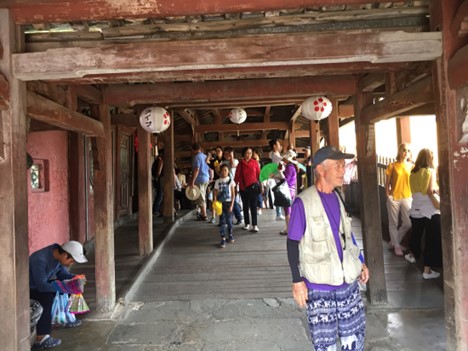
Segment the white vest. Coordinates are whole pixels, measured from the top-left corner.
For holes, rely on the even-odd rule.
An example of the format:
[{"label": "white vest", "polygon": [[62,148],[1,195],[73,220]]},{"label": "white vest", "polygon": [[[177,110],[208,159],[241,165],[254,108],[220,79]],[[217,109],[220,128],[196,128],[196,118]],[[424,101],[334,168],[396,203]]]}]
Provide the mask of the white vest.
[{"label": "white vest", "polygon": [[343,262],[341,262],[339,256],[331,226],[316,187],[312,186],[307,189],[298,195],[302,200],[304,205],[306,224],[305,233],[299,244],[300,274],[304,277],[311,283],[338,286],[343,284],[343,282],[350,284],[358,278],[362,269],[362,264],[359,259],[360,249],[353,243],[351,233],[351,225],[342,202],[337,195],[340,206],[341,219],[340,224],[340,233],[344,233],[344,240],[341,234],[340,239],[343,249]]}]

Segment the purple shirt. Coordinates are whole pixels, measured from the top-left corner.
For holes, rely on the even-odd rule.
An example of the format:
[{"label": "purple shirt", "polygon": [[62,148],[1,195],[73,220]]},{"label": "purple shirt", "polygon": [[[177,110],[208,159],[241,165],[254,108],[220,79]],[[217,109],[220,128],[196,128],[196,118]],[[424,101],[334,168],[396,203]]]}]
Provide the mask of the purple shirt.
[{"label": "purple shirt", "polygon": [[[339,226],[341,218],[340,213],[340,206],[338,197],[334,192],[329,194],[320,192],[318,191],[320,197],[331,226],[340,260],[341,262],[343,258],[343,252],[339,235]],[[304,206],[302,201],[298,196],[295,200],[292,206],[292,210],[288,230],[288,238],[295,241],[300,241],[304,235],[306,227],[306,220]],[[309,282],[305,277],[303,279],[309,289],[322,290],[330,291],[339,289],[348,285],[347,283],[343,283],[342,285],[338,286],[323,284],[317,284]],[[356,244],[354,236],[352,233],[353,244]],[[363,256],[359,256],[362,263],[363,261]]]}]

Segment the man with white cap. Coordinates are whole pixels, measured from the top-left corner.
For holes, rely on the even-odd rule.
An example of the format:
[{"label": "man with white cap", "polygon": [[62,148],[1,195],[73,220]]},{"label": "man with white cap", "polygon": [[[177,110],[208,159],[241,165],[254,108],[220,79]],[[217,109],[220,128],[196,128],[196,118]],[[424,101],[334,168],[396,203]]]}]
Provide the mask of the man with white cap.
[{"label": "man with white cap", "polygon": [[[53,283],[54,279],[61,281],[75,278],[75,274],[70,273],[66,267],[71,266],[74,262],[83,263],[87,262],[82,244],[76,241],[69,241],[61,246],[56,243],[43,248],[33,253],[29,258],[30,292],[30,298],[39,301],[43,308],[43,312],[36,326],[37,334],[36,341],[31,350],[40,350],[55,347],[61,344],[61,340],[50,336],[52,325],[52,316],[51,312],[54,299],[57,291],[61,292],[58,287],[58,285]],[[76,327],[82,324],[78,318],[75,322],[67,323],[64,327]]]},{"label": "man with white cap", "polygon": [[293,279],[292,295],[299,307],[305,307],[312,341],[316,351],[337,350],[337,335],[339,336],[343,350],[364,350],[365,326],[365,312],[359,289],[358,280],[365,284],[369,278],[369,273],[351,230],[351,225],[340,195],[335,188],[342,185],[345,168],[345,160],[355,155],[346,154],[331,146],[327,146],[318,150],[313,157],[313,163],[315,175],[315,185],[308,188],[298,195],[292,207],[287,243],[288,257]]}]

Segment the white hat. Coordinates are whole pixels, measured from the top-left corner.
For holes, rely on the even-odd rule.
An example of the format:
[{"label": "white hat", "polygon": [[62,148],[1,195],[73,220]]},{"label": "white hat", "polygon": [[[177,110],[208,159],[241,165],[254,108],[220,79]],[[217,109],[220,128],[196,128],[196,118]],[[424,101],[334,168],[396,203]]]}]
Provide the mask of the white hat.
[{"label": "white hat", "polygon": [[83,246],[80,242],[72,240],[62,245],[62,249],[72,256],[75,262],[80,263],[84,263],[88,262],[84,254]]},{"label": "white hat", "polygon": [[293,163],[297,163],[297,162],[294,158],[298,157],[297,156],[296,152],[293,150],[288,150],[284,155],[283,153],[283,158]]},{"label": "white hat", "polygon": [[199,198],[200,196],[200,188],[196,185],[192,186],[194,187],[188,186],[186,188],[185,193],[188,199],[193,201]]}]

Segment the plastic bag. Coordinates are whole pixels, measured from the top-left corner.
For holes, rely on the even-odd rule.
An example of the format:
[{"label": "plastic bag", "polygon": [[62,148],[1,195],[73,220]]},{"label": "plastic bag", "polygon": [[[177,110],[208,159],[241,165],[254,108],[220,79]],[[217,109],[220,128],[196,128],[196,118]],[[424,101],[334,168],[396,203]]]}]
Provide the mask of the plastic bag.
[{"label": "plastic bag", "polygon": [[76,321],[76,318],[74,314],[70,312],[68,307],[69,301],[69,294],[62,294],[57,292],[55,296],[52,308],[52,325],[64,325],[67,323],[72,323]]},{"label": "plastic bag", "polygon": [[287,183],[283,180],[275,186],[272,189],[274,196],[274,204],[275,206],[284,207],[289,207],[292,205],[292,201],[290,191]]},{"label": "plastic bag", "polygon": [[68,309],[70,313],[77,314],[82,314],[90,311],[90,310],[82,294],[72,294],[69,299],[68,305]]}]

